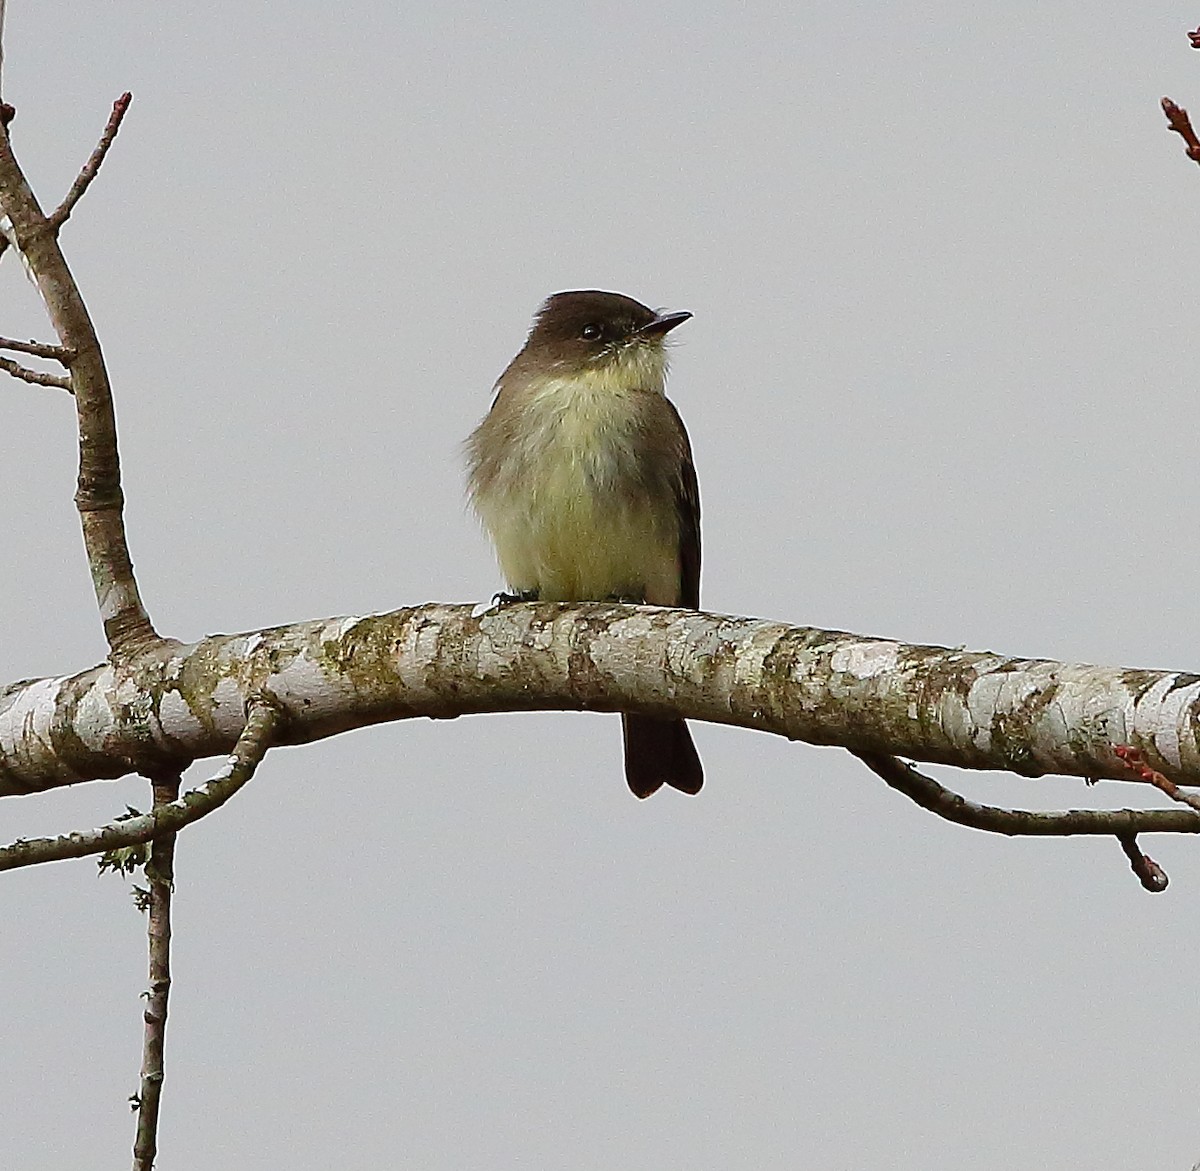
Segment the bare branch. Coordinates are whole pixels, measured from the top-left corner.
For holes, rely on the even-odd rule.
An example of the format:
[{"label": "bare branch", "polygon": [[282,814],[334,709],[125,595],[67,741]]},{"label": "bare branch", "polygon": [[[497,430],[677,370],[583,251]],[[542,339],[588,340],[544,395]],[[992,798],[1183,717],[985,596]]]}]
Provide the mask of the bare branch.
[{"label": "bare branch", "polygon": [[873,753],[853,752],[857,757],[888,784],[924,808],[950,821],[976,829],[1012,836],[1131,835],[1146,832],[1200,833],[1200,816],[1173,810],[1140,810],[1130,809],[1035,811],[1010,809],[976,803],[949,789],[895,757]]},{"label": "bare branch", "polygon": [[23,353],[49,360],[55,361],[68,368],[72,357],[72,352],[61,346],[47,344],[0,337],[0,349]]},{"label": "bare branch", "polygon": [[1176,104],[1169,97],[1163,97],[1160,103],[1167,118],[1169,129],[1179,134],[1185,141],[1185,152],[1189,158],[1200,164],[1200,141],[1197,137],[1192,127],[1186,110]]},{"label": "bare branch", "polygon": [[41,372],[30,369],[11,359],[0,357],[0,370],[18,379],[31,384],[61,389],[73,393],[70,379],[64,376]]},{"label": "bare branch", "polygon": [[6,221],[7,232],[34,278],[62,347],[73,354],[71,369],[79,432],[79,472],[76,498],[93,584],[111,653],[115,656],[131,654],[153,643],[158,637],[143,606],[135,580],[125,532],[116,429],[111,390],[99,342],[73,276],[58,245],[56,229],[42,211],[13,154],[7,131],[0,125],[0,221]]},{"label": "bare branch", "polygon": [[219,808],[250,780],[272,742],[272,736],[280,721],[280,713],[271,703],[259,700],[251,709],[229,759],[209,781],[187,792],[180,798],[155,807],[150,813],[126,818],[92,830],[48,839],[20,840],[0,850],[0,871],[69,858],[77,858],[141,844],[177,831]]},{"label": "bare branch", "polygon": [[61,203],[47,218],[52,230],[57,233],[96,176],[115,137],[132,100],[132,93],[126,92],[115,101],[108,121],[98,143]]},{"label": "bare branch", "polygon": [[[164,1053],[170,983],[171,901],[174,883],[174,857],[176,834],[171,831],[154,840],[145,873],[149,884],[148,931],[149,982],[144,1013],[144,1041],[139,1093],[136,1097],[137,1125],[133,1156],[133,1171],[152,1171],[157,1149],[157,1130],[164,1073]],[[167,806],[178,800],[180,777],[176,774],[156,779],[153,784],[154,806],[156,810]]]},{"label": "bare branch", "polygon": [[1173,810],[1113,810],[1025,811],[982,805],[967,799],[894,757],[874,754],[853,753],[890,786],[903,793],[919,805],[945,819],[977,829],[1014,836],[1059,836],[1115,833],[1136,875],[1146,891],[1158,893],[1167,889],[1168,877],[1159,864],[1141,852],[1136,843],[1137,827],[1146,832],[1200,832],[1200,818],[1172,818]]},{"label": "bare branch", "polygon": [[1149,766],[1138,749],[1125,745],[1115,745],[1114,752],[1139,778],[1152,784],[1173,800],[1187,805],[1194,810],[1200,811],[1200,796],[1181,789],[1159,771]]},{"label": "bare branch", "polygon": [[1142,853],[1136,842],[1136,834],[1118,834],[1118,840],[1130,863],[1131,868],[1145,889],[1153,893],[1160,893],[1167,888],[1169,880],[1164,870],[1150,857]]}]

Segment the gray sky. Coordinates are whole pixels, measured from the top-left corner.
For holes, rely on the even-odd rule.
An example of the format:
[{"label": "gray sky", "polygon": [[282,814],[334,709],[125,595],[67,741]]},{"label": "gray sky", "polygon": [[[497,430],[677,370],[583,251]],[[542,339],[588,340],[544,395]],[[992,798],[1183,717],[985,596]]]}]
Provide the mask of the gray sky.
[{"label": "gray sky", "polygon": [[[1196,5],[942,3],[495,5],[296,4],[90,5],[12,0],[4,78],[20,156],[46,204],[63,193],[124,88],[136,99],[108,163],[63,236],[115,378],[132,549],[148,606],[163,632],[182,637],[437,600],[480,600],[500,586],[489,547],[463,505],[460,448],[542,296],[567,287],[611,288],[696,315],[678,334],[670,391],[690,427],[703,492],[706,607],[918,641],[1104,663],[1198,669],[1195,329],[1200,298],[1200,174],[1158,112],[1162,93],[1200,112],[1200,56],[1187,48]],[[617,718],[547,714],[397,724],[271,755],[247,791],[181,839],[161,1168],[296,1168],[848,1169],[1179,1168],[1200,1160],[1200,1036],[1183,979],[1199,962],[1200,842],[1147,840],[1173,881],[1161,897],[1141,891],[1114,841],[1010,842],[947,825],[907,804],[846,755],[727,728],[694,728],[709,779],[701,796],[633,800],[622,779]],[[124,1165],[140,1049],[145,927],[121,883],[84,860],[2,876],[0,1124],[6,1164],[35,1171]],[[0,384],[4,680],[82,669],[104,653],[73,508],[74,424],[64,395]],[[136,779],[0,804],[3,839],[90,826],[146,798]],[[938,771],[981,799],[1039,806],[1136,804],[1140,789]],[[0,333],[49,339],[38,302],[9,255],[0,266]]]}]

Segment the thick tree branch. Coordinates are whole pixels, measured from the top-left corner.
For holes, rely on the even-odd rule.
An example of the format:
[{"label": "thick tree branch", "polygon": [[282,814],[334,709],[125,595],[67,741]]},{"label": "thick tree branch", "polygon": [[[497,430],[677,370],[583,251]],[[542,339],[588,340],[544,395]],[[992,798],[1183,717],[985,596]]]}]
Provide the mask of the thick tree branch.
[{"label": "thick tree branch", "polygon": [[0,216],[7,221],[7,232],[34,278],[62,347],[73,354],[70,370],[78,420],[80,461],[76,499],[94,587],[110,650],[115,655],[132,654],[154,642],[157,637],[139,596],[126,539],[115,421],[110,384],[95,331],[72,274],[58,246],[56,226],[44,215],[13,154],[7,129],[0,124]]},{"label": "thick tree branch", "polygon": [[[174,858],[176,834],[172,832],[155,839],[145,871],[148,884],[147,903],[148,933],[148,988],[145,995],[143,1056],[139,1091],[135,1100],[137,1122],[133,1158],[133,1171],[152,1171],[157,1151],[157,1131],[164,1074],[165,1037],[170,986],[171,901],[174,884]],[[156,810],[172,804],[178,798],[180,783],[178,774],[169,774],[153,782],[153,805]]]},{"label": "thick tree branch", "polygon": [[78,832],[50,839],[22,840],[0,850],[0,871],[47,862],[125,849],[170,835],[219,808],[250,780],[271,744],[273,735],[280,722],[279,711],[268,702],[254,702],[228,760],[212,778],[179,798],[156,804],[150,813],[126,817],[90,831]]},{"label": "thick tree branch", "polygon": [[[467,606],[431,605],[366,617],[336,618],[232,636],[215,636],[190,646],[160,645],[130,661],[93,668],[76,676],[16,683],[0,692],[0,795],[31,792],[226,752],[243,731],[243,711],[262,695],[278,706],[283,718],[272,742],[299,744],[372,724],[421,716],[447,718],[469,713],[534,710],[586,710],[678,714],[850,749],[867,759],[896,756],[970,768],[1136,780],[1115,747],[1135,746],[1148,764],[1179,783],[1200,784],[1200,676],[1177,672],[1107,668],[904,644],[845,633],[692,611],[600,604],[521,604],[477,615]],[[939,794],[906,770],[899,778],[910,796],[957,820],[1002,832],[1049,833],[1200,832],[1200,814],[1180,809],[1028,814],[973,805],[954,794]]]},{"label": "thick tree branch", "polygon": [[70,379],[63,376],[32,370],[11,359],[0,357],[0,370],[20,380],[31,384],[62,389],[72,393],[72,385]]}]

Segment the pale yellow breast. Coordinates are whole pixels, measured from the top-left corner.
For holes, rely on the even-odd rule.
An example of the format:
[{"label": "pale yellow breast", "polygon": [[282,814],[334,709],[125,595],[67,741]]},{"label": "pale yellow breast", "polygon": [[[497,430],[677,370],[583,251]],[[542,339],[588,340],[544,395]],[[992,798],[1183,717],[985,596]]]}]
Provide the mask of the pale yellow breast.
[{"label": "pale yellow breast", "polygon": [[638,453],[637,430],[643,423],[636,396],[648,392],[619,390],[598,378],[565,380],[549,379],[531,391],[510,441],[513,447],[503,473],[476,505],[493,539],[504,575],[516,591],[536,591],[546,600],[600,599],[612,596],[645,598],[666,602],[677,600],[679,586],[678,539],[673,500],[653,501],[640,489],[634,471]]}]

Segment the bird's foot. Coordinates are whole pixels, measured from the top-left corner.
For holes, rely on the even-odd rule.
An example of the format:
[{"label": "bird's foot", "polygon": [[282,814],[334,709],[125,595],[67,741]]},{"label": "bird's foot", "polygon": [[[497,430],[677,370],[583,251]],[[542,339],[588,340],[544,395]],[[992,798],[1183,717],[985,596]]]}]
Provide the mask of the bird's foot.
[{"label": "bird's foot", "polygon": [[486,614],[496,612],[508,606],[523,602],[531,602],[539,600],[536,591],[509,593],[501,592],[494,595],[490,602],[477,604],[472,611],[472,618],[479,618]]},{"label": "bird's foot", "polygon": [[500,608],[511,605],[522,603],[535,602],[539,600],[539,596],[536,590],[508,592],[499,592],[493,596],[493,606]]}]

